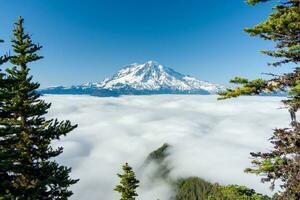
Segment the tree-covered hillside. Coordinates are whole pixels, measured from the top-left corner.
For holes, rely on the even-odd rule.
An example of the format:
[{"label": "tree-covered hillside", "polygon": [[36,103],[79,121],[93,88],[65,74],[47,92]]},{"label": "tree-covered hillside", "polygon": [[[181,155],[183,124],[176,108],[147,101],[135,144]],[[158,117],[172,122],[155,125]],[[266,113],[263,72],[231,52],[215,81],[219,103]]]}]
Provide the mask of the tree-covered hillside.
[{"label": "tree-covered hillside", "polygon": [[271,198],[267,196],[259,194],[255,190],[245,187],[247,186],[231,185],[221,185],[217,183],[212,183],[203,179],[199,177],[185,177],[178,179],[172,179],[169,175],[171,169],[166,158],[169,156],[171,145],[166,143],[162,145],[162,146],[150,153],[145,162],[145,165],[150,164],[152,161],[158,165],[157,169],[154,173],[153,177],[158,178],[165,179],[173,188],[175,192],[172,196],[170,200],[270,200]]}]

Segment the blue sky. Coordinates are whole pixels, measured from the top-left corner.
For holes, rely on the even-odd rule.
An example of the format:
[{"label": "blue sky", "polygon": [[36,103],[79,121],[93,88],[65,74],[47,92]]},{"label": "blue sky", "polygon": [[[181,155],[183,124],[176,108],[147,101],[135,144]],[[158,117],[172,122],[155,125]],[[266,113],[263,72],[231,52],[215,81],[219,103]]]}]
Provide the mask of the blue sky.
[{"label": "blue sky", "polygon": [[[43,87],[57,85],[69,85],[92,81],[100,81],[105,77],[109,76],[125,65],[136,62],[140,63],[149,60],[155,60],[184,74],[191,75],[200,79],[227,85],[228,80],[234,76],[240,75],[252,78],[259,77],[261,72],[268,72],[274,70],[266,65],[271,59],[259,53],[260,49],[272,47],[272,43],[255,38],[251,38],[243,31],[244,27],[255,25],[266,18],[271,11],[271,3],[261,4],[255,7],[246,5],[243,0],[133,0],[7,0],[2,2],[0,16],[0,37],[6,40],[6,44],[0,48],[2,52],[9,49],[9,44],[14,21],[20,16],[24,16],[26,29],[32,36],[32,40],[45,46],[40,53],[46,58],[32,65],[32,70],[35,80],[39,81]],[[277,73],[285,69],[277,69]]]}]

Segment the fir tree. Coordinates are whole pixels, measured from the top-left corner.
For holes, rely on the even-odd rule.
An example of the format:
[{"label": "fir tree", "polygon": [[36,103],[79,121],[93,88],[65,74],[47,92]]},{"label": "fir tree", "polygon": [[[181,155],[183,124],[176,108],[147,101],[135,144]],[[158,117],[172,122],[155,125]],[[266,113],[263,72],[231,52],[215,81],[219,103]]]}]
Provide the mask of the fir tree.
[{"label": "fir tree", "polygon": [[69,177],[71,169],[58,164],[54,159],[63,152],[63,148],[53,149],[50,144],[54,140],[59,139],[74,129],[77,125],[71,125],[70,121],[64,121],[60,122],[55,119],[46,120],[44,116],[51,105],[40,99],[40,95],[35,91],[39,88],[39,84],[32,81],[32,76],[29,75],[29,63],[36,61],[43,58],[36,53],[43,47],[33,43],[29,34],[25,33],[23,25],[24,19],[20,17],[16,23],[13,33],[12,45],[14,54],[8,59],[13,66],[7,69],[6,81],[9,83],[5,87],[1,86],[1,90],[5,91],[5,95],[1,97],[1,101],[0,138],[1,174],[3,170],[6,177],[6,182],[0,185],[5,187],[0,189],[0,199],[14,200],[18,199],[31,200],[35,200],[39,199],[48,200],[59,199],[64,200],[71,196],[72,192],[68,189],[70,185],[74,184],[79,180],[74,180]]},{"label": "fir tree", "polygon": [[121,180],[120,179],[120,184],[116,186],[114,190],[120,193],[121,195],[121,199],[119,200],[135,200],[135,197],[139,195],[136,193],[136,189],[138,188],[139,181],[136,179],[135,174],[131,167],[130,167],[127,162],[122,168],[123,168],[124,174],[118,174],[118,175]]},{"label": "fir tree", "polygon": [[[281,90],[290,92],[289,99],[282,101],[290,112],[291,120],[291,127],[283,129],[275,129],[274,133],[270,140],[274,147],[272,150],[266,153],[251,153],[254,167],[246,169],[246,172],[253,173],[263,176],[262,182],[271,182],[273,188],[277,179],[282,182],[282,191],[274,197],[278,199],[290,199],[288,200],[300,199],[300,125],[296,119],[296,113],[300,107],[300,68],[296,67],[292,72],[280,75],[270,74],[273,78],[268,80],[258,79],[251,81],[245,78],[237,77],[230,82],[242,85],[234,89],[230,89],[220,93],[220,99],[224,99],[244,95],[250,95]],[[280,60],[269,65],[278,66],[288,63],[293,63],[298,64],[300,60],[300,0],[283,0],[274,7],[274,12],[270,14],[267,20],[251,28],[244,29],[252,36],[256,36],[275,42],[275,50],[263,50],[262,53]],[[248,0],[249,4],[254,5],[261,2],[266,2],[272,0]]]}]

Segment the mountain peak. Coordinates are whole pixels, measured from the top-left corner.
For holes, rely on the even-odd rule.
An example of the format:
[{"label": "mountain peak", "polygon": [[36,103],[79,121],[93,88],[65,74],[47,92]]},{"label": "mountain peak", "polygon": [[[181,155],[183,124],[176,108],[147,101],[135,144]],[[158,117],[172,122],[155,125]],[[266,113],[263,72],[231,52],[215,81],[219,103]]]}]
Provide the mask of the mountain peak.
[{"label": "mountain peak", "polygon": [[151,60],[148,61],[144,64],[153,65],[157,65],[155,66],[160,65],[157,61]]},{"label": "mountain peak", "polygon": [[153,67],[157,67],[162,65],[157,62],[158,61],[151,60],[148,61],[143,64],[145,65]]},{"label": "mountain peak", "polygon": [[151,60],[141,64],[136,63],[128,65],[120,70],[111,77],[105,79],[99,83],[88,83],[77,86],[67,87],[59,87],[46,89],[41,92],[45,94],[88,94],[102,96],[116,96],[124,94],[214,94],[225,89],[225,87],[215,84],[197,79],[193,77],[182,74],[153,60]]},{"label": "mountain peak", "polygon": [[221,86],[216,85],[208,82],[198,80],[190,76],[184,75],[170,68],[164,66],[155,61],[151,60],[141,64],[132,64],[122,69],[110,78],[100,83],[101,87],[108,89],[114,89],[131,88],[137,90],[163,90],[186,91],[205,90],[211,93],[215,93],[221,89]]}]

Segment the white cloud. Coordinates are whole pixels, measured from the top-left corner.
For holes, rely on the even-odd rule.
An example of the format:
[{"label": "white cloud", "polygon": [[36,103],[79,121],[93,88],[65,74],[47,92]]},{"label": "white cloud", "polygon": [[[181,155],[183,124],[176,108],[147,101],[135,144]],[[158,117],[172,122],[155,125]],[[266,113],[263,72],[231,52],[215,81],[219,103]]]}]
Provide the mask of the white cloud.
[{"label": "white cloud", "polygon": [[129,162],[136,170],[141,182],[141,188],[139,189],[140,199],[148,200],[159,199],[166,199],[171,193],[170,188],[164,183],[152,185],[147,183],[149,179],[141,172],[140,167],[149,153],[166,142],[173,145],[168,159],[172,167],[171,177],[177,177],[199,176],[208,180],[225,184],[242,184],[254,188],[258,191],[264,193],[269,193],[268,185],[260,183],[260,177],[243,173],[243,169],[250,166],[249,151],[265,151],[270,146],[267,140],[272,133],[273,128],[287,126],[289,122],[288,113],[283,109],[277,109],[281,106],[279,97],[245,97],[237,99],[222,101],[217,101],[215,96],[164,95],[144,96],[127,96],[115,98],[103,98],[86,96],[56,95],[50,95],[43,98],[48,102],[53,102],[48,117],[56,117],[60,119],[69,119],[74,123],[78,123],[79,127],[62,140],[54,144],[65,146],[64,153],[58,158],[59,162],[73,168],[72,176],[81,180],[72,187],[74,194],[72,199],[92,200],[101,199],[118,199],[118,195],[112,190],[119,180],[116,174],[120,172],[122,164]]}]

